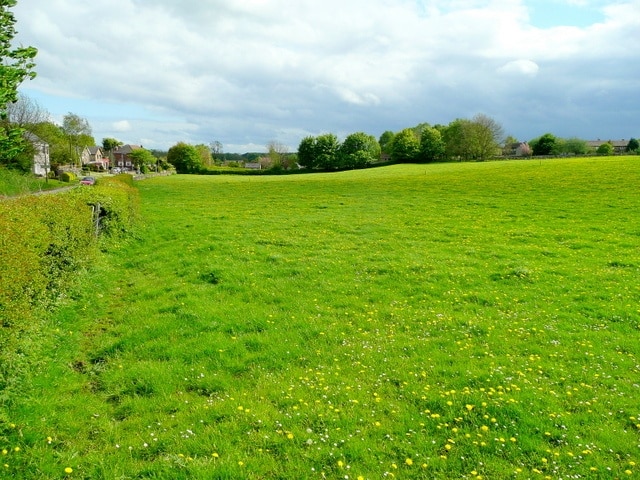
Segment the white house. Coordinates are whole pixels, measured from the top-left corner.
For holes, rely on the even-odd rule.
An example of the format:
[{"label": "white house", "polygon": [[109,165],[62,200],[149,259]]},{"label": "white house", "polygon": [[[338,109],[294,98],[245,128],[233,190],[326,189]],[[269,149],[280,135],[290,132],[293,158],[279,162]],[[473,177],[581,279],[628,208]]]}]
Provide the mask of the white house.
[{"label": "white house", "polygon": [[37,176],[46,176],[50,169],[50,163],[49,144],[31,132],[25,132],[24,137],[34,146],[34,156],[32,168],[32,172]]}]

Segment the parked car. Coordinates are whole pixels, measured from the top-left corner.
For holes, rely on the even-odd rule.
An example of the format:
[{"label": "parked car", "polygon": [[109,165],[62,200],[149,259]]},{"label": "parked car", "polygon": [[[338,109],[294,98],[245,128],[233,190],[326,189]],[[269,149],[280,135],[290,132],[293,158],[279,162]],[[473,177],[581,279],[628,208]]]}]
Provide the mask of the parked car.
[{"label": "parked car", "polygon": [[80,183],[82,185],[94,185],[95,183],[95,178],[90,176],[86,176],[81,178]]}]

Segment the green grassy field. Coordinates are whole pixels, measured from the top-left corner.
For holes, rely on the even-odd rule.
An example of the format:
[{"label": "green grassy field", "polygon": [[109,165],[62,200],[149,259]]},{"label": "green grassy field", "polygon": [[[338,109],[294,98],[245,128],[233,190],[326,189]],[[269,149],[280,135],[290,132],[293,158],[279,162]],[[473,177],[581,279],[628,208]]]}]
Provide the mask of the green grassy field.
[{"label": "green grassy field", "polygon": [[0,197],[5,196],[12,196],[53,189],[69,185],[57,180],[49,179],[37,178],[31,175],[18,173],[0,166]]},{"label": "green grassy field", "polygon": [[145,222],[138,238],[107,254],[54,316],[30,354],[38,360],[36,372],[25,380],[24,394],[0,415],[1,474],[11,478],[377,479],[634,478],[640,473],[640,165],[639,157],[399,166],[339,173],[281,177],[175,176],[139,182]]}]

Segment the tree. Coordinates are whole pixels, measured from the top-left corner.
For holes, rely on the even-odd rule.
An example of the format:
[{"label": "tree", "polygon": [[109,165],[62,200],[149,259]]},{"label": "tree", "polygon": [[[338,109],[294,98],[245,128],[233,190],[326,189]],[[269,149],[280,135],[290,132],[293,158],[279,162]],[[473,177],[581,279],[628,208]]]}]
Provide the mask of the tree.
[{"label": "tree", "polygon": [[587,142],[581,139],[574,137],[566,139],[561,142],[561,151],[564,153],[576,155],[584,155],[589,152],[589,148]]},{"label": "tree", "polygon": [[397,163],[413,163],[418,162],[420,150],[420,144],[419,139],[412,129],[407,128],[396,134],[393,140],[391,151],[391,159]]},{"label": "tree", "polygon": [[445,156],[450,159],[465,160],[473,158],[474,147],[472,142],[473,138],[473,129],[471,121],[464,119],[456,119],[447,126],[442,129],[442,137],[445,144]]},{"label": "tree", "polygon": [[597,148],[596,153],[599,155],[608,156],[613,155],[614,151],[614,148],[610,141],[602,144]]},{"label": "tree", "polygon": [[302,139],[299,145],[298,150],[298,163],[302,166],[311,169],[315,168],[316,166],[315,150],[316,140],[313,136],[307,136]]},{"label": "tree", "polygon": [[8,120],[12,125],[22,128],[28,128],[34,125],[48,121],[49,121],[50,115],[48,111],[42,107],[34,100],[23,94],[19,94],[16,102],[8,104],[7,108]]},{"label": "tree", "polygon": [[430,127],[423,130],[420,137],[420,160],[424,162],[430,162],[441,161],[445,155],[445,145],[439,130]]},{"label": "tree", "polygon": [[201,159],[196,148],[195,147],[184,142],[180,142],[170,148],[167,154],[167,161],[175,167],[177,173],[185,174],[194,173],[199,173],[202,167]]},{"label": "tree", "polygon": [[325,170],[333,170],[339,168],[337,161],[338,159],[337,155],[340,145],[336,136],[330,132],[319,136],[316,138],[315,147],[316,164],[318,168]]},{"label": "tree", "polygon": [[537,139],[532,140],[530,143],[532,147],[533,155],[554,155],[559,153],[558,148],[558,140],[555,136],[550,133],[546,133]]},{"label": "tree", "polygon": [[478,160],[484,160],[498,154],[503,140],[504,134],[502,126],[492,118],[482,114],[478,114],[472,120],[471,130],[472,140],[472,149],[473,157]]},{"label": "tree", "polygon": [[202,166],[208,167],[212,166],[213,162],[212,155],[210,147],[204,144],[200,144],[195,146],[196,151],[197,151],[201,161]]},{"label": "tree", "polygon": [[68,141],[69,153],[73,163],[79,163],[79,153],[82,148],[86,146],[91,146],[95,144],[92,136],[92,131],[90,126],[88,120],[70,112],[63,118],[62,132],[63,131]]},{"label": "tree", "polygon": [[636,153],[640,152],[640,143],[637,139],[633,138],[631,138],[628,143],[626,147],[626,151],[632,153]]},{"label": "tree", "polygon": [[272,139],[266,146],[267,150],[268,162],[271,168],[276,170],[281,169],[287,170],[293,167],[293,163],[291,159],[288,155],[288,147],[282,143]]},{"label": "tree", "polygon": [[381,134],[379,141],[378,140],[382,153],[390,156],[392,147],[393,140],[395,136],[395,133],[391,131],[386,131]]},{"label": "tree", "polygon": [[16,34],[15,25],[15,16],[9,9],[16,5],[17,0],[0,0],[0,133],[0,164],[10,165],[20,154],[28,150],[30,144],[23,137],[23,128],[12,125],[9,121],[9,106],[18,100],[18,87],[25,79],[33,79],[36,75],[34,71],[35,65],[34,60],[38,50],[33,47],[27,47],[13,48],[12,41]]},{"label": "tree", "polygon": [[155,167],[157,161],[156,158],[150,151],[143,148],[136,148],[127,155],[131,160],[135,168],[140,171],[144,173],[148,172],[151,168]]},{"label": "tree", "polygon": [[348,135],[338,150],[340,168],[363,168],[371,164],[379,159],[381,150],[380,146],[375,137],[362,132],[359,132]]},{"label": "tree", "polygon": [[102,143],[103,148],[107,155],[109,159],[113,162],[113,151],[124,143],[114,138],[103,138]]}]

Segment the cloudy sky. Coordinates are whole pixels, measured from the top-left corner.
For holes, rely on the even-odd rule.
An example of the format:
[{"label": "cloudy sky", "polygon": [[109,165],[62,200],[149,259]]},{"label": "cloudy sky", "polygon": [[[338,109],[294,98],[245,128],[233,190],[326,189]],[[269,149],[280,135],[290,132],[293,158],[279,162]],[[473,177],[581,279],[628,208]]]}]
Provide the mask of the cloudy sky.
[{"label": "cloudy sky", "polygon": [[47,109],[58,124],[69,111],[88,119],[98,143],[106,136],[154,149],[166,149],[177,142],[200,143],[222,142],[225,152],[263,151],[269,141],[278,141],[295,151],[302,137],[330,132],[342,137],[361,130],[377,137],[386,130],[397,131],[423,122],[447,124],[457,118],[470,118],[481,112],[500,122],[507,133],[525,141],[549,132],[561,137],[616,139],[640,137],[640,0],[306,0],[17,0],[17,43],[37,47],[37,79],[23,83],[20,91]]}]

